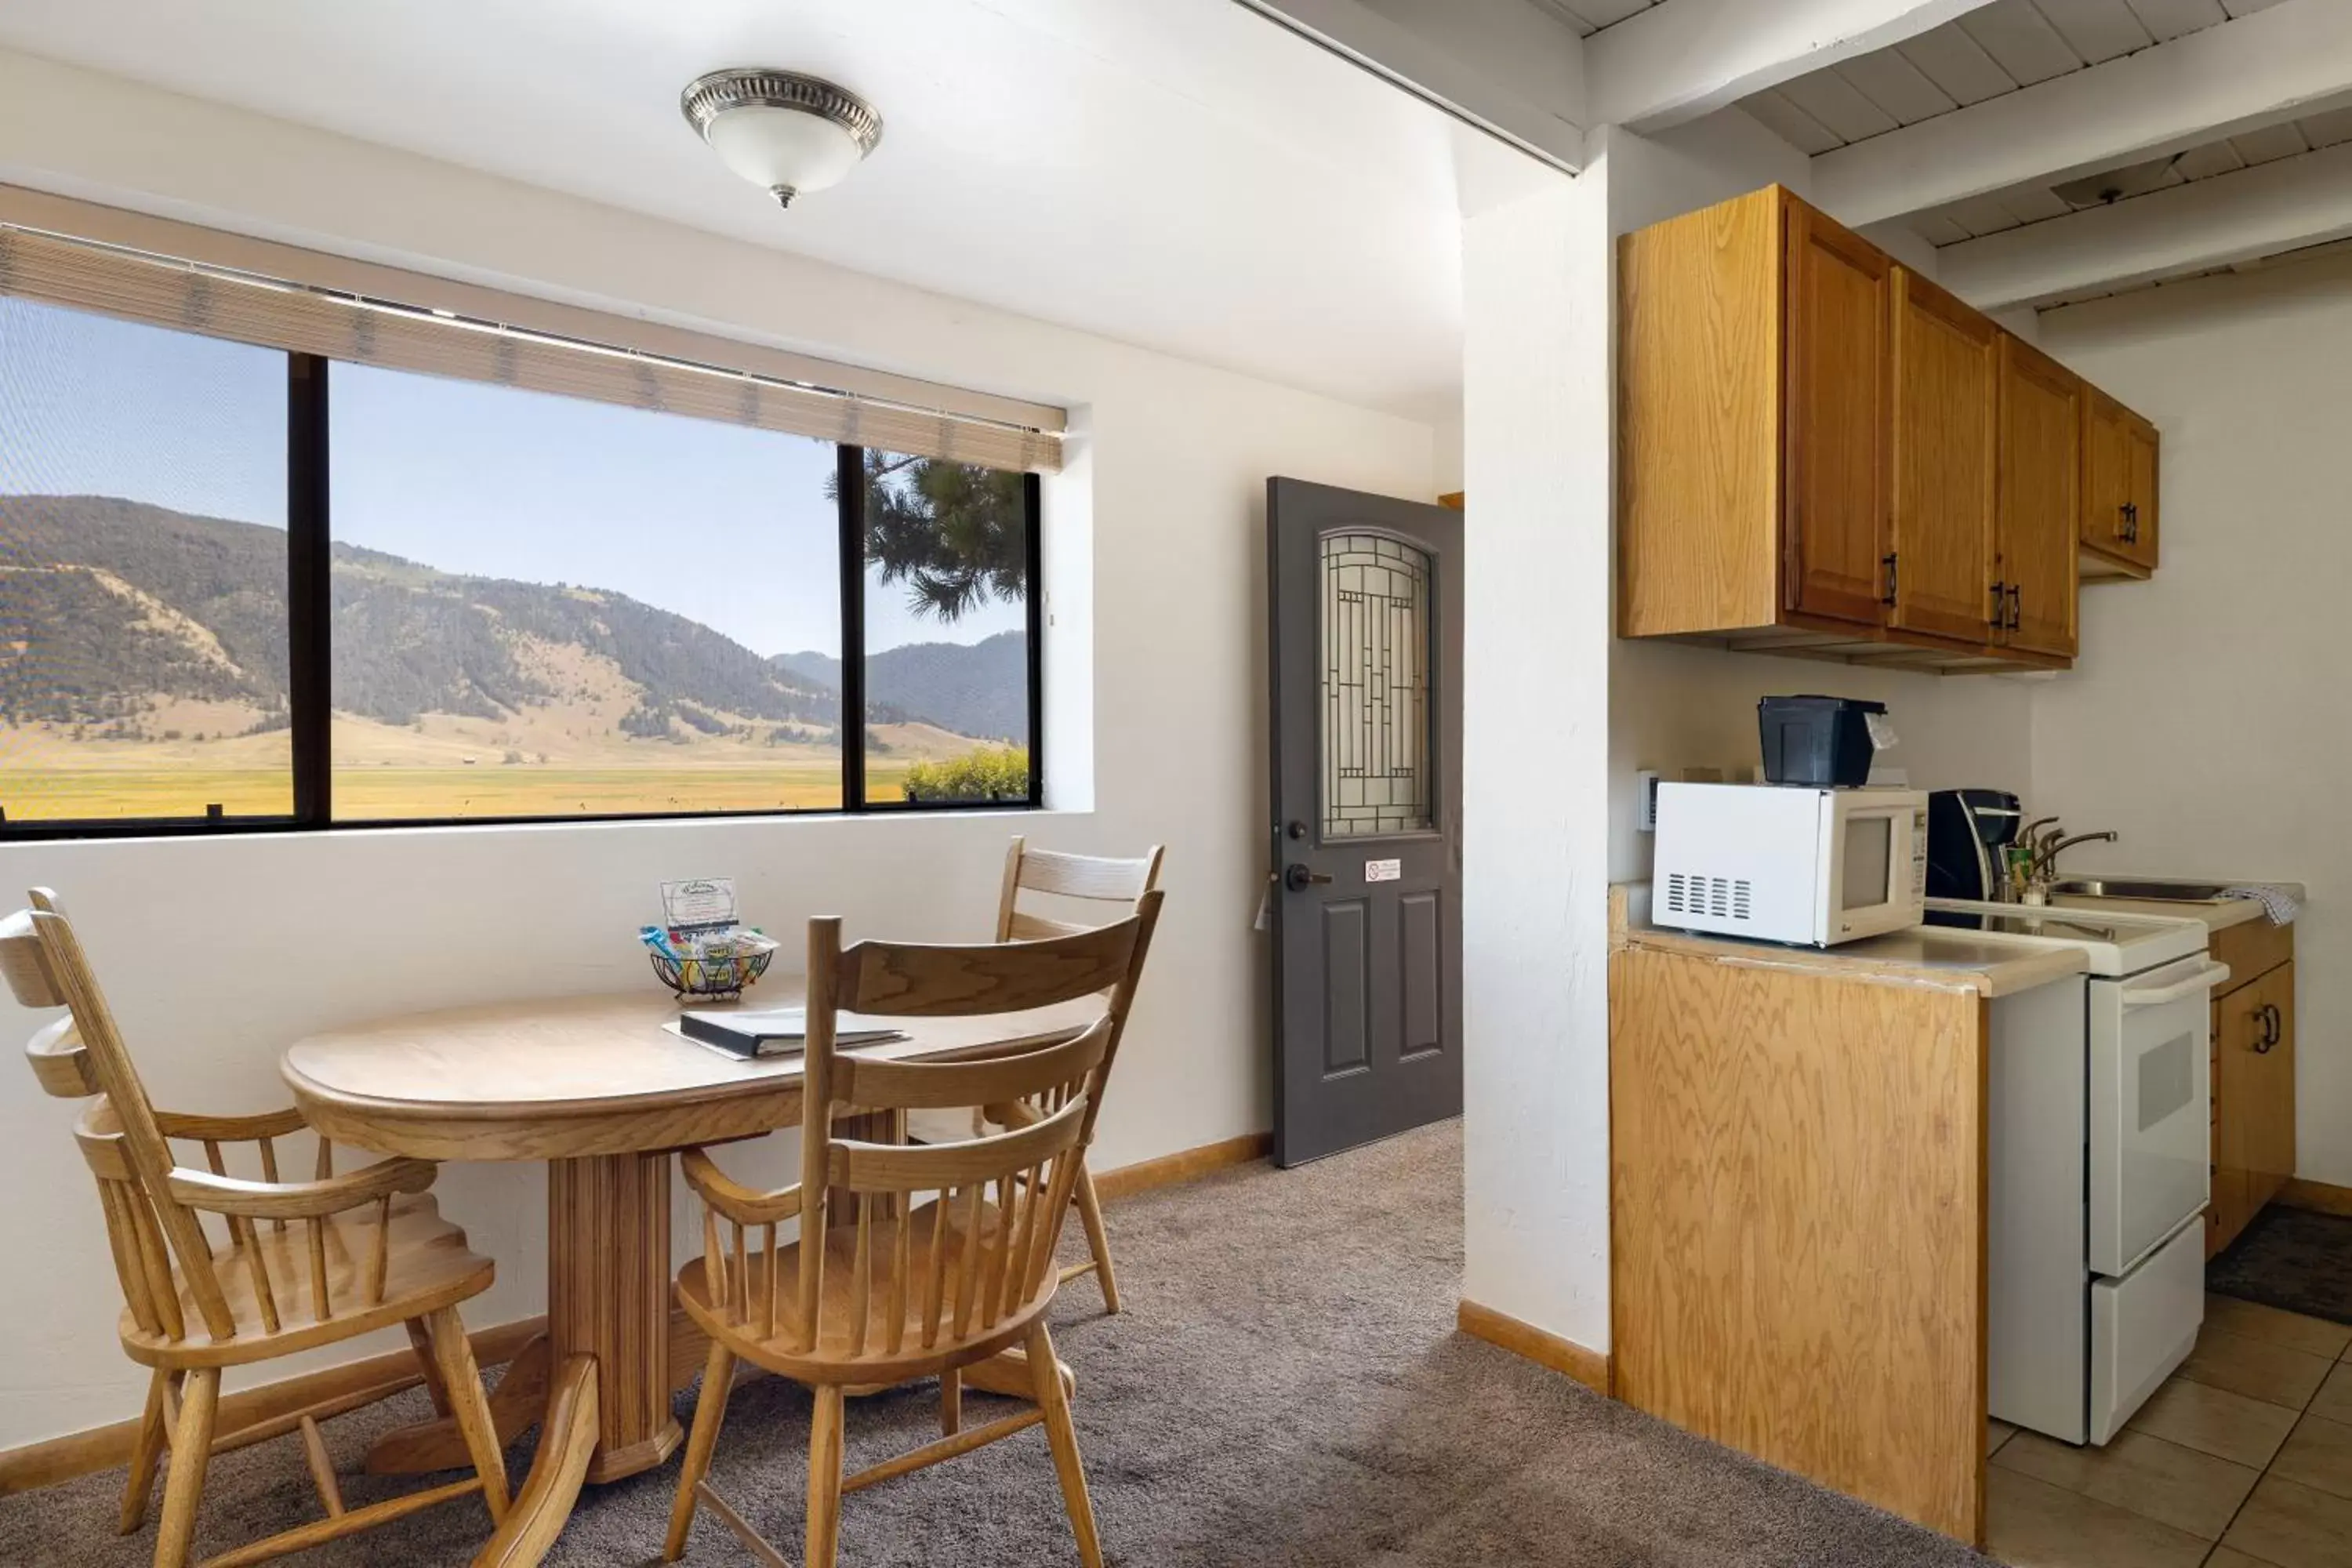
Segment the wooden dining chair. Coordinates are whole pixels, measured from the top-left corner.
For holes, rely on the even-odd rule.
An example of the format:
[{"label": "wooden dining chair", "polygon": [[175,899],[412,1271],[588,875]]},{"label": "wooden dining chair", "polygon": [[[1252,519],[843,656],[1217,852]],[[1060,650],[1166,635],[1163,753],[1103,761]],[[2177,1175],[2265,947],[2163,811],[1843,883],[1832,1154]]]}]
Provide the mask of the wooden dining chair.
[{"label": "wooden dining chair", "polygon": [[[1165,847],[1153,845],[1141,857],[1131,858],[1097,858],[1029,848],[1023,836],[1014,836],[1007,851],[995,938],[1001,942],[1069,935],[1090,928],[1091,922],[1067,921],[1022,906],[1023,893],[1117,907],[1122,913],[1131,911],[1145,893],[1157,889]],[[1061,1270],[1065,1284],[1089,1272],[1095,1273],[1108,1312],[1120,1311],[1119,1295],[1100,1201],[1091,1172],[1081,1160],[1073,1194],[1088,1245],[1089,1258]],[[993,1125],[1020,1124],[1030,1118],[1017,1106],[987,1108],[982,1116]],[[1119,1041],[1115,1033],[1109,1054],[1114,1060]]]},{"label": "wooden dining chair", "polygon": [[[173,1113],[153,1108],[73,928],[47,890],[35,889],[32,907],[0,921],[0,971],[19,1005],[68,1011],[32,1037],[26,1054],[41,1087],[58,1098],[89,1099],[74,1133],[98,1184],[107,1242],[127,1305],[118,1326],[124,1352],[152,1372],[118,1524],[125,1535],[142,1526],[158,1458],[170,1453],[155,1568],[181,1568],[187,1560],[209,1459],[215,1452],[297,1429],[327,1517],[208,1559],[204,1568],[233,1568],[341,1538],[459,1497],[481,1493],[496,1524],[509,1503],[502,1454],[457,1305],[490,1287],[494,1263],[467,1250],[464,1232],[441,1218],[429,1194],[436,1166],[400,1158],[336,1175],[330,1142],[319,1139],[311,1181],[280,1181],[278,1141],[307,1130],[298,1111],[227,1118]],[[358,1509],[346,1509],[313,1411],[215,1440],[222,1370],[271,1360],[397,1325],[405,1326],[433,1398],[457,1419],[476,1474]],[[260,1180],[228,1175],[227,1148],[253,1144]],[[201,1146],[206,1169],[179,1164],[172,1141]],[[205,1216],[223,1226],[217,1242]]]},{"label": "wooden dining chair", "polygon": [[[679,1273],[678,1300],[712,1341],[663,1557],[681,1556],[698,1501],[707,1503],[766,1563],[784,1561],[706,1480],[738,1358],[807,1384],[816,1395],[809,1456],[804,1568],[834,1568],[842,1495],[946,1460],[1043,1422],[1083,1563],[1101,1568],[1102,1558],[1063,1381],[1044,1316],[1060,1284],[1055,1251],[1094,1121],[1103,1068],[1130,1001],[1158,915],[1160,894],[1147,893],[1130,917],[1098,930],[1040,941],[967,947],[866,942],[842,952],[837,920],[810,922],[801,1182],[765,1193],[736,1184],[699,1149],[683,1155],[683,1173],[705,1205],[704,1254]],[[836,1011],[889,1018],[974,1016],[1046,1006],[1102,993],[1104,1011],[1088,1026],[1050,1043],[921,1062],[879,1060],[835,1048]],[[942,1438],[843,1479],[845,1394],[940,1377]],[[886,1126],[905,1113],[1017,1100],[1039,1109],[1033,1124],[932,1145],[861,1142],[838,1135],[835,1116],[851,1110]],[[961,1422],[962,1370],[1016,1346],[1024,1347],[1035,1407],[966,1430]],[[800,1239],[780,1243],[778,1226],[796,1220]]]}]

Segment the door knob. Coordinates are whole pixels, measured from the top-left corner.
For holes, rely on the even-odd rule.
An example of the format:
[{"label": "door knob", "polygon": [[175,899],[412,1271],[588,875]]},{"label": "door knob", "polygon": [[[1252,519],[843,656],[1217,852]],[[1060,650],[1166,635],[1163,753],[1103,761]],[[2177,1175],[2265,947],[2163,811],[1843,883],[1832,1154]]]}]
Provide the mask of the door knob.
[{"label": "door knob", "polygon": [[1284,882],[1286,889],[1293,891],[1304,890],[1308,885],[1331,883],[1332,879],[1330,875],[1315,871],[1302,863],[1291,863],[1285,868]]}]

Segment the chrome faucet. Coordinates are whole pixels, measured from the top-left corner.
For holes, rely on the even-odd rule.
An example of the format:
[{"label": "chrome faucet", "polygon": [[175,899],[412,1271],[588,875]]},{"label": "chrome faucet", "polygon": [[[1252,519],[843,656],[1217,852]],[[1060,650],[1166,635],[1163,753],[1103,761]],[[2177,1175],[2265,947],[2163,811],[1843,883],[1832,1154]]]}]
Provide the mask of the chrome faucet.
[{"label": "chrome faucet", "polygon": [[2042,839],[2034,843],[2028,870],[2028,887],[2042,889],[2044,893],[2054,878],[2058,855],[2066,849],[2085,842],[2117,842],[2119,835],[2111,830],[2062,837],[2054,826]]}]

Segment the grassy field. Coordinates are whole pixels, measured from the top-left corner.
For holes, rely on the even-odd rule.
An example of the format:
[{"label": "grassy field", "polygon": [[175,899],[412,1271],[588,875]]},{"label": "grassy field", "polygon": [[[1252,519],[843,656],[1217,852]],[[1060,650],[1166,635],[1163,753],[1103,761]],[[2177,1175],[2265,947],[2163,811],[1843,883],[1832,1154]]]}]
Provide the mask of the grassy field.
[{"label": "grassy field", "polygon": [[[333,807],[339,820],[383,820],[827,808],[841,805],[838,760],[796,758],[756,766],[707,764],[682,768],[539,766],[373,767],[337,770],[333,781]],[[285,769],[176,768],[29,770],[0,782],[0,803],[11,821],[202,816],[209,803],[219,803],[227,816],[287,815],[293,807]],[[898,800],[909,762],[877,759],[868,766],[868,799]]]}]

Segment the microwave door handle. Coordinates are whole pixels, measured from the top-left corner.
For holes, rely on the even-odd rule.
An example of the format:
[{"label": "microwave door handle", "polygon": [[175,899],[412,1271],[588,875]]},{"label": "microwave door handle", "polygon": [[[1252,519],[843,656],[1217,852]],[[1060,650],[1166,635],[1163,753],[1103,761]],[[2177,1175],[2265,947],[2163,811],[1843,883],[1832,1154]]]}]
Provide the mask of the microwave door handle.
[{"label": "microwave door handle", "polygon": [[2126,1008],[2168,1005],[2209,991],[2228,980],[2232,973],[2227,964],[2210,963],[2198,973],[2179,982],[2156,989],[2125,988],[2119,1000]]}]

